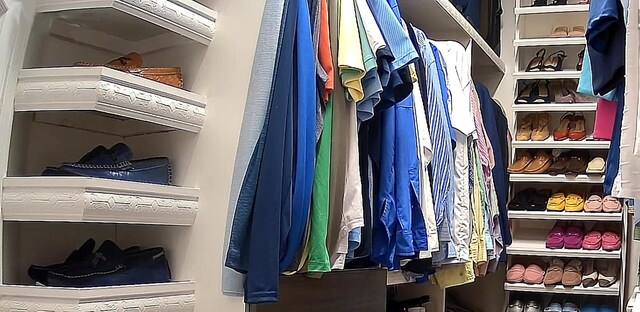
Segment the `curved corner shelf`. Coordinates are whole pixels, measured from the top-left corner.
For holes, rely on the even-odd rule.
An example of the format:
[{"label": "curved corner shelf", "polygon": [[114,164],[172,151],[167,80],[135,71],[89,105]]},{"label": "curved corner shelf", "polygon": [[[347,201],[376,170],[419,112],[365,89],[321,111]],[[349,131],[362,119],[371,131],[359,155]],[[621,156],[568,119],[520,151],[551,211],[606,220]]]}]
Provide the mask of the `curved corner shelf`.
[{"label": "curved corner shelf", "polygon": [[190,226],[194,223],[198,208],[199,191],[197,189],[162,185],[83,177],[8,177],[3,179],[2,206],[2,217],[4,221],[65,222],[87,222],[141,224]]},{"label": "curved corner shelf", "polygon": [[168,40],[183,37],[208,45],[212,41],[216,25],[217,13],[210,9],[192,0],[73,0],[38,0],[36,9],[38,13],[53,13],[56,17],[50,31],[59,36],[68,37],[86,44],[93,45],[108,49],[119,49],[118,52],[127,53],[131,51],[146,52],[176,44],[176,40]]},{"label": "curved corner shelf", "polygon": [[543,141],[512,141],[512,147],[518,149],[609,149],[610,145],[610,141],[596,141],[592,140],[572,141],[568,140],[562,141],[554,141],[552,137],[548,139]]},{"label": "curved corner shelf", "polygon": [[563,285],[547,286],[540,284],[508,283],[504,283],[504,289],[508,291],[533,292],[542,293],[574,294],[579,295],[589,295],[612,296],[619,296],[619,282],[617,282],[609,287],[600,287],[597,285],[593,287],[588,287],[586,288],[581,286],[569,287],[561,286]]},{"label": "curved corner shelf", "polygon": [[47,311],[120,311],[128,310],[143,311],[151,310],[161,312],[192,312],[195,307],[195,282],[171,282],[169,283],[123,286],[87,288],[66,288],[31,286],[20,286],[4,285],[0,286],[0,311],[24,311],[28,312]]},{"label": "curved corner shelf", "polygon": [[521,211],[511,210],[507,212],[510,219],[540,220],[570,220],[593,221],[602,221],[621,222],[623,217],[621,213],[600,213],[578,212],[550,211]]},{"label": "curved corner shelf", "polygon": [[588,13],[589,9],[589,4],[576,4],[574,5],[559,5],[549,6],[523,7],[515,8],[515,14],[518,15],[547,14],[564,13]]},{"label": "curved corner shelf", "polygon": [[517,103],[512,106],[515,112],[560,112],[583,111],[596,111],[597,103],[557,103],[535,104],[517,104]]},{"label": "curved corner shelf", "polygon": [[514,238],[512,245],[507,247],[507,253],[510,255],[537,256],[546,257],[580,258],[621,259],[621,250],[613,251],[595,250],[573,249],[552,249],[546,248],[544,236],[537,239],[522,239]]},{"label": "curved corner shelf", "polygon": [[[60,121],[46,120],[50,123],[124,136],[173,130],[183,130],[198,133],[204,124],[206,100],[204,96],[147,79],[104,67],[59,67],[51,68],[23,69],[20,73],[15,100],[15,112],[67,111],[92,111],[110,114],[125,118],[111,118],[109,125],[84,118],[73,119],[67,116]],[[128,118],[162,126],[149,129],[142,129],[123,124],[128,122]]]},{"label": "curved corner shelf", "polygon": [[514,47],[527,47],[550,46],[561,46],[582,45],[586,45],[586,37],[567,37],[565,38],[540,38],[522,39],[518,39],[514,40]]},{"label": "curved corner shelf", "polygon": [[513,78],[520,80],[528,80],[551,79],[580,79],[580,71],[570,70],[564,70],[562,71],[549,71],[527,72],[513,72]]},{"label": "curved corner shelf", "polygon": [[474,60],[474,65],[486,68],[493,72],[497,72],[504,76],[506,69],[505,64],[478,32],[460,12],[455,7],[449,0],[401,0],[400,6],[404,18],[409,22],[414,24],[428,33],[430,37],[441,39],[456,40],[462,43],[469,40],[473,43],[472,57]]},{"label": "curved corner shelf", "polygon": [[590,175],[582,174],[575,176],[566,176],[563,174],[559,174],[554,176],[547,174],[510,174],[508,179],[512,182],[530,182],[553,183],[604,183],[604,175]]}]

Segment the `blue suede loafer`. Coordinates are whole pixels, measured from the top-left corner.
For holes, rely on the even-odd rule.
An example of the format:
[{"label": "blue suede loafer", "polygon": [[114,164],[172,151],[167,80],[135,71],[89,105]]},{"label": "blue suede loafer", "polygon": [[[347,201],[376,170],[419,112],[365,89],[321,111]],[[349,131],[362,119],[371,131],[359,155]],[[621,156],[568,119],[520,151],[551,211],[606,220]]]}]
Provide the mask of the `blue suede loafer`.
[{"label": "blue suede loafer", "polygon": [[137,182],[169,185],[171,180],[171,173],[169,160],[165,157],[159,157],[140,160],[122,162],[112,165],[101,165],[79,164],[75,163],[71,164],[63,164],[58,171],[63,171],[65,175],[74,176],[92,177]]}]

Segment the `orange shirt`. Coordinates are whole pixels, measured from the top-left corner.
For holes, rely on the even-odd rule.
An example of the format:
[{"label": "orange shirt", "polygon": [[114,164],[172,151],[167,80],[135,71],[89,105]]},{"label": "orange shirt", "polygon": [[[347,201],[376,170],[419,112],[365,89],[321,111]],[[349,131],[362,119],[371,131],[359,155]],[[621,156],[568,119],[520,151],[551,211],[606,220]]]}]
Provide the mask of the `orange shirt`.
[{"label": "orange shirt", "polygon": [[323,96],[323,100],[325,103],[329,101],[329,96],[334,89],[334,72],[332,55],[329,34],[329,27],[328,8],[326,0],[321,0],[320,13],[319,42],[318,56],[320,64],[326,73],[328,78],[325,84],[325,88]]}]

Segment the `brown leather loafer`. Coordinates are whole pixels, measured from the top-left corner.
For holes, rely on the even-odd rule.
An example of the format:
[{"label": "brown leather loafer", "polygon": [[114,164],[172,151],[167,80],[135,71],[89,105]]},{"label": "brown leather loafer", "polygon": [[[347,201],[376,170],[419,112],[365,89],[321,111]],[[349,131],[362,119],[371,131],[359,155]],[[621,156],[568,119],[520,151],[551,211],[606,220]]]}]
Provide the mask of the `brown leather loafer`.
[{"label": "brown leather loafer", "polygon": [[533,157],[533,161],[530,162],[524,170],[525,173],[544,173],[548,170],[552,163],[552,157],[546,152],[541,150],[541,151],[536,152],[535,156]]},{"label": "brown leather loafer", "polygon": [[516,161],[510,165],[506,170],[510,173],[520,173],[524,172],[525,168],[533,161],[533,158],[529,152],[524,152],[520,154],[517,157]]}]

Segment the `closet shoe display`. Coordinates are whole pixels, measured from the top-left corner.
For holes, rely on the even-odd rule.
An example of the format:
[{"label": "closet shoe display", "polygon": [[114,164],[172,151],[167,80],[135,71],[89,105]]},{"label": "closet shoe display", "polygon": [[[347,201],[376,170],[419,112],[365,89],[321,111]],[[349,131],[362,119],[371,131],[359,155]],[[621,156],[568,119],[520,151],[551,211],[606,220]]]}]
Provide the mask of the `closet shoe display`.
[{"label": "closet shoe display", "polygon": [[589,196],[585,203],[584,211],[588,212],[602,212],[603,208],[603,200],[601,196],[596,194],[594,194]]},{"label": "closet shoe display", "polygon": [[606,212],[612,212],[612,213],[621,211],[622,206],[619,199],[615,197],[608,195],[603,198],[603,211]]},{"label": "closet shoe display", "polygon": [[159,157],[127,162],[122,162],[115,165],[86,165],[70,163],[60,166],[59,171],[65,173],[70,176],[79,176],[112,179],[136,182],[169,185],[171,176],[170,166],[168,158],[164,157]]},{"label": "closet shoe display", "polygon": [[530,84],[525,84],[525,86],[520,92],[515,102],[521,104],[534,103],[532,99],[532,97],[534,93],[534,89],[535,87],[535,92],[537,92],[537,88],[536,83],[528,83]]},{"label": "closet shoe display", "polygon": [[598,272],[598,283],[600,287],[609,287],[615,283],[618,279],[619,269],[619,265],[617,261],[600,260],[596,260],[596,269]]},{"label": "closet shoe display", "polygon": [[519,141],[527,141],[531,139],[532,130],[533,128],[534,122],[536,119],[536,115],[534,114],[528,114],[521,121],[517,131],[516,132],[516,140]]},{"label": "closet shoe display", "polygon": [[562,307],[562,312],[580,312],[579,306],[575,304],[570,302],[565,302]]},{"label": "closet shoe display", "polygon": [[85,67],[102,66],[118,70],[137,76],[142,77],[162,83],[179,88],[183,88],[183,79],[180,67],[142,67],[143,63],[142,57],[137,52],[133,52],[113,60],[106,64],[101,64],[85,62],[76,62],[73,66],[81,66]]},{"label": "closet shoe display", "polygon": [[590,230],[584,237],[582,245],[582,248],[586,250],[597,250],[601,248],[602,246],[602,234],[600,231],[594,230]]},{"label": "closet shoe display", "polygon": [[525,173],[533,174],[538,173],[545,173],[551,165],[552,161],[552,157],[548,153],[544,151],[539,151],[533,156],[533,160],[528,164],[524,170]]},{"label": "closet shoe display", "polygon": [[576,259],[571,259],[564,268],[564,271],[562,277],[562,285],[567,286],[571,286],[569,287],[580,285],[582,281],[582,264],[580,260]]},{"label": "closet shoe display", "polygon": [[508,205],[508,210],[527,210],[531,198],[536,191],[536,189],[532,188],[527,188],[527,189],[517,192],[510,201]]},{"label": "closet shoe display", "polygon": [[558,258],[553,258],[550,262],[545,273],[544,279],[543,281],[544,285],[554,285],[559,284],[562,280],[563,273],[564,269],[564,262]]},{"label": "closet shoe display", "polygon": [[583,49],[578,55],[578,62],[576,66],[576,70],[579,71],[581,71],[582,70],[584,58],[585,50]]},{"label": "closet shoe display", "polygon": [[582,248],[582,246],[584,235],[584,227],[580,225],[571,225],[566,228],[564,239],[564,248],[569,249],[578,249]]},{"label": "closet shoe display", "polygon": [[586,171],[586,173],[591,174],[604,174],[606,166],[606,161],[601,157],[594,157],[588,164]]},{"label": "closet shoe display", "polygon": [[58,287],[92,287],[145,284],[168,282],[172,279],[163,247],[153,248],[127,254],[111,241],[105,241],[90,260],[73,265],[61,270],[50,271],[47,277],[48,285]]},{"label": "closet shoe display", "polygon": [[88,257],[92,255],[95,247],[95,241],[92,239],[88,239],[81,247],[76,250],[73,250],[63,263],[45,266],[31,265],[28,270],[28,274],[30,278],[34,280],[38,284],[47,285],[47,276],[50,271],[59,270],[63,269],[71,265],[79,263],[83,261]]},{"label": "closet shoe display", "polygon": [[550,231],[547,236],[545,244],[547,248],[554,249],[559,249],[564,247],[564,243],[566,232],[565,226],[562,224],[556,224]]},{"label": "closet shoe display", "polygon": [[573,116],[573,120],[569,128],[569,132],[568,135],[569,139],[573,141],[577,141],[582,140],[586,138],[586,129],[585,124],[586,122],[584,116],[577,115],[579,116]]},{"label": "closet shoe display", "polygon": [[522,264],[516,264],[507,270],[506,275],[506,281],[510,283],[519,283],[523,282],[524,278],[525,268]]},{"label": "closet shoe display", "polygon": [[[117,143],[108,149],[100,144],[82,157],[79,161],[73,164],[79,165],[92,166],[115,166],[119,163],[131,161],[133,155],[131,150],[125,143]],[[42,174],[44,176],[64,176],[69,174],[62,170],[58,167],[47,167]]]},{"label": "closet shoe display", "polygon": [[567,90],[564,86],[563,80],[553,80],[549,82],[549,87],[553,96],[553,101],[556,103],[573,103],[575,100],[574,96]]},{"label": "closet shoe display", "polygon": [[584,261],[584,270],[582,279],[582,283],[583,287],[591,287],[595,286],[598,282],[598,273],[595,266],[595,260],[591,259],[589,259]]},{"label": "closet shoe display", "polygon": [[510,173],[520,173],[524,172],[527,167],[533,160],[533,159],[532,155],[528,152],[522,152],[521,154],[517,156],[517,160],[506,169]]},{"label": "closet shoe display", "polygon": [[566,198],[564,193],[559,192],[552,195],[549,199],[547,203],[547,210],[552,211],[562,211],[565,209],[566,203]]},{"label": "closet shoe display", "polygon": [[564,60],[567,56],[564,51],[560,50],[553,53],[549,55],[549,56],[544,62],[542,66],[542,70],[547,71],[562,71],[563,69],[563,62]]},{"label": "closet shoe display", "polygon": [[586,171],[588,163],[589,155],[587,151],[574,151],[570,153],[570,157],[567,163],[566,169],[565,170],[565,174],[575,175],[584,173]]},{"label": "closet shoe display", "polygon": [[524,308],[524,312],[540,312],[540,305],[537,301],[533,300],[529,300],[531,301],[528,301]]},{"label": "closet shoe display", "polygon": [[584,37],[585,35],[585,27],[583,26],[573,26],[571,31],[568,32],[568,36],[571,37]]},{"label": "closet shoe display", "polygon": [[535,57],[531,59],[526,68],[525,71],[529,72],[542,71],[543,69],[543,63],[546,51],[544,48],[537,51]]},{"label": "closet shoe display", "polygon": [[602,235],[602,249],[608,251],[612,251],[619,250],[621,247],[621,240],[620,236],[616,233],[612,231],[605,231]]},{"label": "closet shoe display", "polygon": [[562,309],[562,307],[560,303],[550,303],[544,310],[544,312],[563,312]]},{"label": "closet shoe display", "polygon": [[523,312],[524,310],[524,305],[522,301],[518,300],[513,300],[509,305],[507,309],[507,312]]},{"label": "closet shoe display", "polygon": [[553,160],[553,162],[549,168],[547,172],[548,174],[553,175],[561,174],[566,173],[567,167],[569,163],[569,161],[571,157],[571,153],[569,152],[566,152],[562,153]]},{"label": "closet shoe display", "polygon": [[566,196],[565,211],[570,212],[578,212],[583,211],[584,207],[584,201],[583,197],[579,195],[574,193],[571,193]]},{"label": "closet shoe display", "polygon": [[550,132],[548,126],[548,124],[551,118],[550,114],[546,113],[539,113],[535,115],[536,117],[536,123],[534,123],[533,131],[531,133],[531,141],[543,141],[550,137]]},{"label": "closet shoe display", "polygon": [[539,266],[535,264],[531,264],[525,269],[524,278],[524,282],[528,284],[538,284],[542,283],[545,273],[544,275],[544,270]]}]

